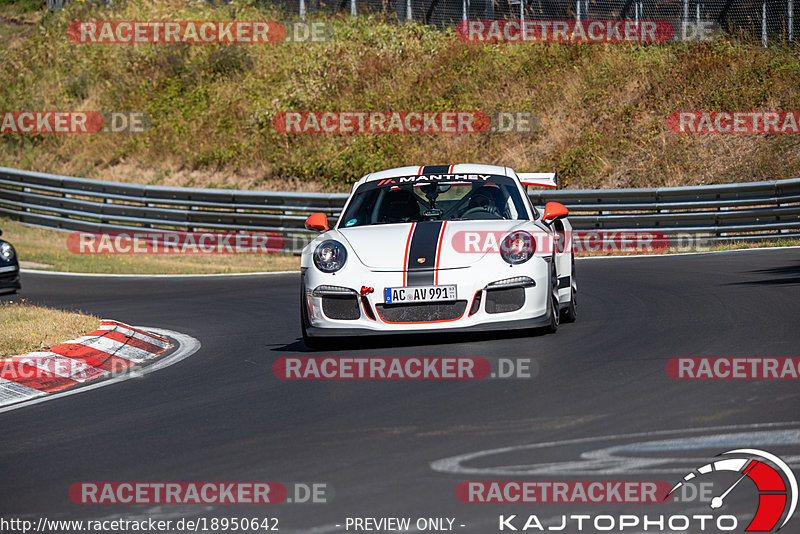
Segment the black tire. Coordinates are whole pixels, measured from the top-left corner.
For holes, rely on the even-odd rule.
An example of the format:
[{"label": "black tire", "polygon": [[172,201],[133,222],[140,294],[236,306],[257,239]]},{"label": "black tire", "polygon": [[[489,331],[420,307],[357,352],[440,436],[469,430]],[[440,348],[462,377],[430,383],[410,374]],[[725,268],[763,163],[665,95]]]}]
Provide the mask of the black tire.
[{"label": "black tire", "polygon": [[577,291],[574,284],[576,273],[574,255],[572,261],[570,284],[571,293],[568,307],[564,311],[563,309],[561,320],[565,323],[574,323],[577,319]]},{"label": "black tire", "polygon": [[557,332],[560,324],[560,313],[558,297],[558,280],[555,262],[555,257],[551,263],[551,296],[550,294],[551,304],[550,322],[545,331],[550,334]]}]

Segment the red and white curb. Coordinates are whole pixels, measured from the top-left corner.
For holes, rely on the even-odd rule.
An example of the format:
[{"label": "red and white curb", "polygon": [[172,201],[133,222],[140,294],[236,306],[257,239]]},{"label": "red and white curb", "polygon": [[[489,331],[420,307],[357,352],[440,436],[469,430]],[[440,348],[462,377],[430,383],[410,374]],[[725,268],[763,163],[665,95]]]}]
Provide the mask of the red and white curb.
[{"label": "red and white curb", "polygon": [[[78,387],[93,381],[106,379],[92,385],[98,387],[144,374],[177,362],[199,349],[200,343],[194,338],[175,332],[148,328],[134,327],[113,320],[102,320],[98,329],[84,336],[61,343],[46,350],[0,359],[0,412],[47,400],[52,397],[82,392],[95,387]],[[148,364],[173,346],[167,336],[177,341],[178,349],[161,360]]]}]

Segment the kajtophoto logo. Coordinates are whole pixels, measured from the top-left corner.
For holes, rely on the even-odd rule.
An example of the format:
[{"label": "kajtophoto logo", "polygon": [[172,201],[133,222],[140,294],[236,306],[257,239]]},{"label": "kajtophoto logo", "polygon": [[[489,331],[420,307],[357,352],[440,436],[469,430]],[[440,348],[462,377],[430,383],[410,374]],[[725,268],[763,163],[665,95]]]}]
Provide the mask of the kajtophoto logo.
[{"label": "kajtophoto logo", "polygon": [[734,449],[718,455],[723,458],[694,469],[672,488],[664,499],[668,498],[679,488],[689,481],[694,481],[703,477],[713,477],[718,473],[730,472],[739,475],[735,482],[720,494],[711,499],[710,508],[714,510],[722,508],[728,495],[747,477],[758,489],[758,501],[755,514],[745,532],[771,532],[783,518],[776,531],[782,529],[792,517],[797,507],[798,495],[798,485],[794,474],[786,462],[774,454],[759,449]]}]

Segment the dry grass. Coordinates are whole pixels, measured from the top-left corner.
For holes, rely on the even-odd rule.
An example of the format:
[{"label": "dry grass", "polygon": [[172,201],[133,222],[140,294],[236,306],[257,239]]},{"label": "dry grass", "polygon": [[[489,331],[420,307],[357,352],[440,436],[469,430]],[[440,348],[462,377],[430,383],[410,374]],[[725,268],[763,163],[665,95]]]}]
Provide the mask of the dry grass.
[{"label": "dry grass", "polygon": [[0,358],[35,351],[44,350],[52,346],[88,333],[99,327],[100,318],[91,315],[75,312],[68,312],[29,304],[23,299],[12,298],[0,300]]},{"label": "dry grass", "polygon": [[737,250],[763,248],[792,247],[800,246],[800,239],[796,238],[778,238],[774,239],[764,239],[751,241],[737,240],[694,248],[689,247],[679,248],[671,248],[667,250],[667,253],[704,252],[732,251]]},{"label": "dry grass", "polygon": [[[413,24],[392,24],[377,17],[320,15],[335,28],[336,41],[324,44],[260,46],[77,45],[64,38],[70,20],[118,19],[270,20],[285,18],[248,0],[218,6],[169,0],[116,3],[112,9],[74,1],[61,13],[25,13],[24,24],[0,24],[0,78],[0,109],[83,109],[144,111],[153,118],[152,129],[142,134],[0,136],[0,164],[42,171],[159,185],[277,190],[344,191],[348,182],[371,170],[409,164],[464,162],[504,163],[523,171],[558,169],[568,188],[690,185],[796,177],[800,163],[800,135],[685,135],[670,133],[664,122],[670,111],[698,109],[753,110],[794,110],[800,100],[800,51],[796,48],[726,40],[699,44],[629,45],[472,45],[459,42],[452,32]],[[535,112],[543,128],[534,134],[406,135],[282,135],[274,130],[271,120],[281,110],[477,110],[521,110]],[[15,16],[8,5],[3,16],[10,20]]]},{"label": "dry grass", "polygon": [[246,254],[184,255],[143,255],[139,254],[99,255],[74,254],[67,249],[67,232],[29,226],[0,217],[0,228],[3,232],[3,239],[7,240],[15,246],[21,262],[35,262],[46,266],[36,266],[37,269],[71,272],[86,272],[116,274],[208,274],[225,273],[299,270],[299,257],[283,254]]}]

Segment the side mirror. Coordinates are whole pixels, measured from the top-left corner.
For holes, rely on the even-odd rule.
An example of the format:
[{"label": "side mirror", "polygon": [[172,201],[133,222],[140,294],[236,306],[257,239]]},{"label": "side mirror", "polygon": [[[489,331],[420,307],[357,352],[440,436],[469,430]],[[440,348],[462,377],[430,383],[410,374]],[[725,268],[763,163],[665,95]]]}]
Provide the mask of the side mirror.
[{"label": "side mirror", "polygon": [[543,218],[544,222],[549,223],[566,217],[569,213],[568,209],[562,204],[557,202],[548,202],[545,206]]},{"label": "side mirror", "polygon": [[329,227],[327,217],[324,213],[318,212],[320,213],[315,213],[309,216],[305,223],[305,228],[309,230],[324,231],[328,231]]}]

